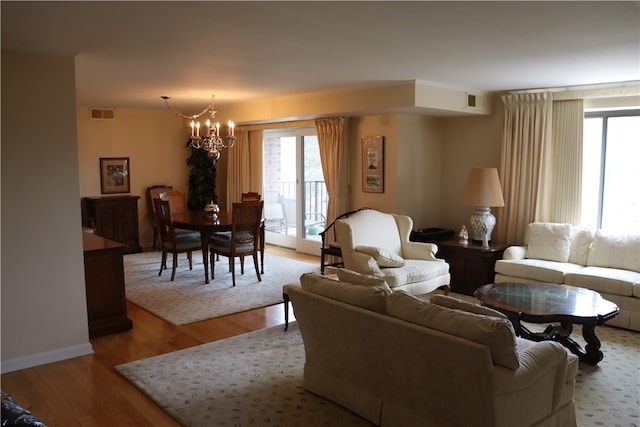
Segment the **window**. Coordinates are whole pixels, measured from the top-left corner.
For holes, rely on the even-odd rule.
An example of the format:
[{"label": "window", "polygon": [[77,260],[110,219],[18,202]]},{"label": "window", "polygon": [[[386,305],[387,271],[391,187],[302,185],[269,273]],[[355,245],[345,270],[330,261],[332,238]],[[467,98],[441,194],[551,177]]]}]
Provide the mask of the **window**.
[{"label": "window", "polygon": [[595,229],[602,229],[614,232],[623,232],[640,233],[640,110],[621,110],[617,111],[597,111],[585,113],[584,130],[582,199],[582,225]]}]

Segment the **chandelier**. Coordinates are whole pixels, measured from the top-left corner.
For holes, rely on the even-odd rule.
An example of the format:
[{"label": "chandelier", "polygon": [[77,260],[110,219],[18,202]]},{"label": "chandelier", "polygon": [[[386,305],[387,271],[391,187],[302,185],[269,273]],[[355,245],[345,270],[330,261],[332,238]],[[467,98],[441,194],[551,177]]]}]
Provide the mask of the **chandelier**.
[{"label": "chandelier", "polygon": [[[220,158],[222,149],[232,148],[235,144],[237,138],[235,135],[235,125],[233,121],[228,120],[227,135],[223,137],[220,132],[220,123],[214,120],[217,112],[214,106],[214,95],[212,95],[211,102],[201,113],[188,116],[174,109],[169,103],[170,96],[161,96],[168,108],[183,119],[191,120],[191,133],[189,141],[189,146],[197,149],[201,149],[207,151],[210,158],[215,162]],[[205,124],[206,130],[203,129],[203,135],[201,135],[201,126],[200,122],[196,120],[208,113],[210,115]]]}]

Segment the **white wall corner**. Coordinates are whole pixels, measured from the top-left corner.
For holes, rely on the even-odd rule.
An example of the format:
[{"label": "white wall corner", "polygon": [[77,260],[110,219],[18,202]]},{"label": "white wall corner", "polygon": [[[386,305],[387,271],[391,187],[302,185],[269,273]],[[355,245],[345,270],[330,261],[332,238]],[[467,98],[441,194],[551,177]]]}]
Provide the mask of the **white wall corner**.
[{"label": "white wall corner", "polygon": [[45,352],[3,361],[0,366],[0,372],[3,374],[14,371],[60,361],[76,357],[88,355],[94,353],[91,343],[83,344],[67,347]]}]

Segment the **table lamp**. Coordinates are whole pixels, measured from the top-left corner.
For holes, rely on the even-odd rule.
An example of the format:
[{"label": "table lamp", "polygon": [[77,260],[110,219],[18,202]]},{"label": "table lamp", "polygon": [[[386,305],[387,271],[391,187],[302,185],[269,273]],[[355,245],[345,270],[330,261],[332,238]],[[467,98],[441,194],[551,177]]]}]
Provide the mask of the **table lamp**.
[{"label": "table lamp", "polygon": [[499,180],[498,173],[496,168],[472,168],[469,174],[467,181],[461,200],[464,205],[475,206],[476,209],[470,220],[472,232],[472,240],[477,243],[482,242],[484,246],[488,246],[488,244],[491,240],[491,234],[496,222],[495,216],[491,212],[490,207],[504,207],[504,201]]}]

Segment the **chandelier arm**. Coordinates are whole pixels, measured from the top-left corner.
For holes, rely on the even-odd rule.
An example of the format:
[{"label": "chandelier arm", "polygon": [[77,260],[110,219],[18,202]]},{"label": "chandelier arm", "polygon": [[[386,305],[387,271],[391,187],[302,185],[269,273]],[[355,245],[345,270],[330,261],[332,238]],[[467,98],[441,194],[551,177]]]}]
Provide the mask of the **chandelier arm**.
[{"label": "chandelier arm", "polygon": [[162,97],[167,107],[174,113],[183,119],[194,120],[199,118],[208,112],[213,112],[212,118],[215,117],[215,113],[216,113],[213,100],[214,96],[212,96],[211,102],[203,111],[198,114],[190,115],[192,116],[186,115],[178,111],[170,105],[168,101],[169,97]]}]

